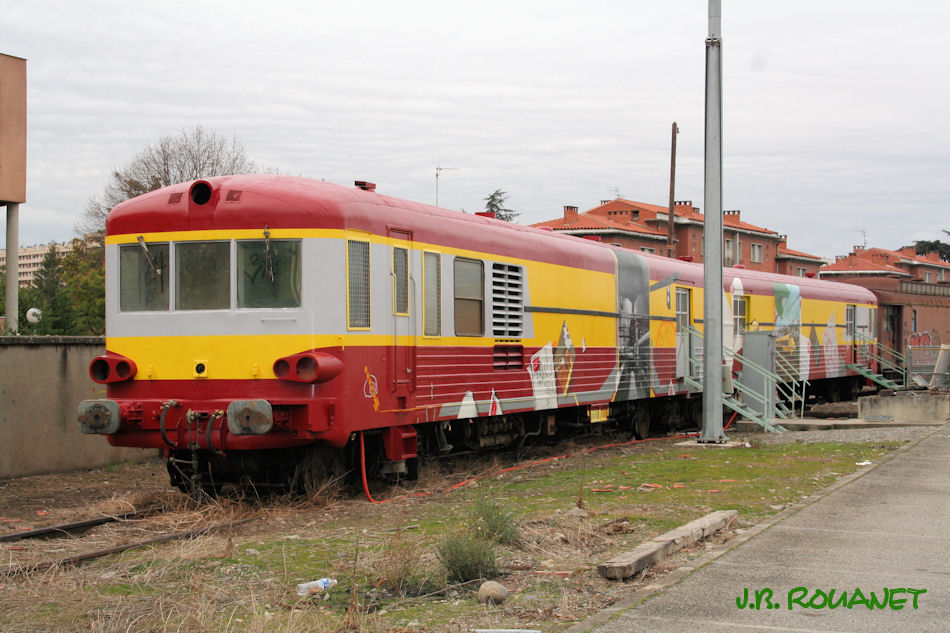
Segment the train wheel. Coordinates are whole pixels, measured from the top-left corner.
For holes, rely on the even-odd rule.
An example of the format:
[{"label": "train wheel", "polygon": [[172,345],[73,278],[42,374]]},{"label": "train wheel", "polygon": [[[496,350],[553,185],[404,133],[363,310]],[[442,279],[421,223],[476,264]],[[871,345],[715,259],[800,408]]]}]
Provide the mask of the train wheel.
[{"label": "train wheel", "polygon": [[319,501],[328,501],[338,496],[344,486],[345,472],[343,451],[326,445],[320,445],[307,448],[303,456],[295,465],[291,488],[296,491],[301,492],[312,500]]},{"label": "train wheel", "polygon": [[633,416],[633,429],[636,439],[643,440],[647,439],[649,437],[650,429],[650,420],[648,412],[645,408],[637,408]]}]

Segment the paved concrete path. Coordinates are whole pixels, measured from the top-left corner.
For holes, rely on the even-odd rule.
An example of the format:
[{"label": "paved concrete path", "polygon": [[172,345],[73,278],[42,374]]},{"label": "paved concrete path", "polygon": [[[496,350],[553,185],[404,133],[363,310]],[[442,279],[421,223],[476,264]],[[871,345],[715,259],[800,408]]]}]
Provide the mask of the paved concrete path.
[{"label": "paved concrete path", "polygon": [[[944,425],[912,446],[903,448],[893,457],[780,520],[653,597],[592,629],[598,633],[751,632],[875,633],[950,632],[950,425]],[[872,591],[880,601],[886,587],[927,591],[916,595],[905,592],[896,593],[890,606],[871,610],[861,603],[833,608],[806,608],[795,602],[789,610],[789,596],[818,607],[825,601],[819,593],[835,589],[834,602],[846,591],[849,602],[857,588],[869,599]],[[763,598],[759,609],[737,607],[737,599],[743,602],[746,588],[755,604],[755,591],[771,590],[772,609]]]}]

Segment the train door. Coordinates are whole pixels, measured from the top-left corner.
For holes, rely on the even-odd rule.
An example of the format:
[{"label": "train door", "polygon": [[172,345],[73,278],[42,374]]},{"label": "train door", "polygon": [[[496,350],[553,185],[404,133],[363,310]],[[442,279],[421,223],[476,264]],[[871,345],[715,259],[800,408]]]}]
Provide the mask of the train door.
[{"label": "train door", "polygon": [[695,373],[692,366],[693,350],[693,338],[689,330],[691,322],[691,289],[678,287],[676,292],[676,378],[691,376]]},{"label": "train door", "polygon": [[[393,238],[391,263],[393,330],[393,335],[390,358],[391,386],[392,391],[397,397],[406,398],[415,390],[415,358],[416,314],[419,308],[415,304],[415,280],[412,244],[412,232],[390,228],[390,237]],[[407,399],[406,406],[410,404]]]},{"label": "train door", "polygon": [[848,347],[846,355],[847,363],[850,364],[857,362],[857,347],[859,343],[857,339],[856,314],[856,306],[848,303],[845,308],[845,342]]},{"label": "train door", "polygon": [[[881,305],[879,316],[880,320],[879,335],[879,341],[882,345],[901,354],[903,347],[901,334],[903,320],[902,309],[902,305]],[[893,361],[897,359],[890,358]]]}]

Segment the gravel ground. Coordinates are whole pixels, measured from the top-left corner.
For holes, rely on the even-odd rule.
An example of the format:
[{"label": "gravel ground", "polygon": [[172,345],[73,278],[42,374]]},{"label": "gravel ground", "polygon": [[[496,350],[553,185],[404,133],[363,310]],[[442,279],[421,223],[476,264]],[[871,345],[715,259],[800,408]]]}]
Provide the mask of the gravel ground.
[{"label": "gravel ground", "polygon": [[790,431],[782,434],[762,433],[748,433],[731,435],[728,439],[737,440],[745,440],[757,446],[798,442],[807,443],[830,442],[837,442],[846,443],[850,442],[863,443],[905,441],[915,441],[936,431],[944,434],[950,427],[946,423],[943,427],[925,426],[905,426],[807,431]]}]

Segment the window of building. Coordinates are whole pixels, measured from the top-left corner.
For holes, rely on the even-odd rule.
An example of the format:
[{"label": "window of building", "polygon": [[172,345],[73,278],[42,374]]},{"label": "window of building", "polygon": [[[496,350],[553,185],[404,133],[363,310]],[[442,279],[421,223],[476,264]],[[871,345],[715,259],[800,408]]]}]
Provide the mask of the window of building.
[{"label": "window of building", "polygon": [[301,240],[265,240],[237,241],[237,290],[238,308],[280,308],[301,307]]},{"label": "window of building", "polygon": [[927,283],[931,283],[932,281],[932,274],[930,271],[926,271],[925,274],[925,282]]},{"label": "window of building", "polygon": [[175,277],[176,281],[175,310],[210,310],[230,308],[230,242],[187,242],[175,244]]},{"label": "window of building", "polygon": [[723,260],[723,266],[730,266],[734,265],[734,260],[732,246],[732,239],[724,239]]},{"label": "window of building", "polygon": [[798,267],[797,266],[796,271],[797,276],[804,277],[806,276],[806,268],[802,267]]},{"label": "window of building", "polygon": [[394,313],[398,315],[409,315],[409,286],[408,263],[408,249],[396,247],[393,250],[394,298]]},{"label": "window of building", "polygon": [[753,263],[763,263],[763,244],[751,243],[751,256],[750,258]]},{"label": "window of building", "polygon": [[456,258],[454,262],[454,294],[455,332],[457,336],[482,336],[484,332],[484,264],[480,261],[461,258]]},{"label": "window of building", "polygon": [[426,252],[424,256],[424,335],[429,336],[441,336],[441,257],[438,253]]},{"label": "window of building", "polygon": [[651,254],[655,254],[656,251],[655,248],[649,247],[641,247],[638,249],[642,252],[645,252]]},{"label": "window of building", "polygon": [[370,278],[370,243],[363,241],[347,240],[347,297],[348,327],[352,329],[367,329],[371,327]]},{"label": "window of building", "polygon": [[169,272],[168,268],[169,244],[142,244],[120,246],[120,264],[119,268],[120,284],[120,311],[167,311],[169,307]]}]

